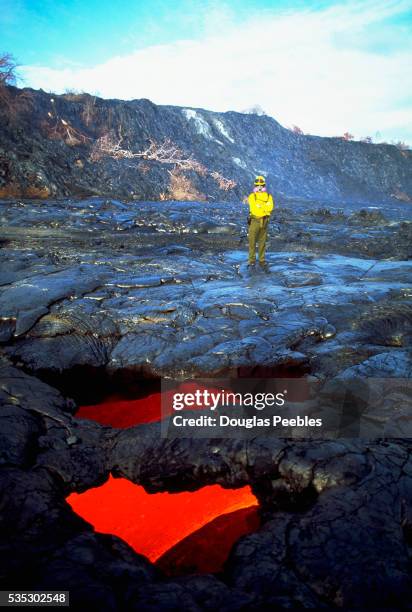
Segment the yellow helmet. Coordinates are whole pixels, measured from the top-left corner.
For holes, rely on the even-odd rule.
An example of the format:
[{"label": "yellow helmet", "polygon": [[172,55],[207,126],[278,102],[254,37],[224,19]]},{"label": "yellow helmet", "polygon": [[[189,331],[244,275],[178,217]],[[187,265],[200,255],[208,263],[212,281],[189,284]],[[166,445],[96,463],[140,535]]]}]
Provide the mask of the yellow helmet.
[{"label": "yellow helmet", "polygon": [[255,178],[254,185],[257,186],[265,186],[265,178],[262,176],[258,176]]}]

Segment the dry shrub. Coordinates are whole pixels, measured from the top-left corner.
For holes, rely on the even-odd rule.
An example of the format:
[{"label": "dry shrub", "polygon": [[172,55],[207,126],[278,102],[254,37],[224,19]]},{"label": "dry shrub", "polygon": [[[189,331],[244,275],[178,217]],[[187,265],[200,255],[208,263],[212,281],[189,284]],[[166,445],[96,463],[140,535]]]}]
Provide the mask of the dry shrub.
[{"label": "dry shrub", "polygon": [[62,140],[69,146],[77,146],[85,143],[90,139],[78,129],[71,126],[69,122],[61,118],[55,117],[49,111],[48,115],[48,119],[42,122],[41,126],[47,137],[51,140]]},{"label": "dry shrub", "polygon": [[75,90],[77,89],[66,88],[65,93],[61,94],[66,100],[73,101],[77,101],[75,102],[81,101],[85,98],[84,97],[90,95],[85,92],[86,91]]},{"label": "dry shrub", "polygon": [[221,174],[216,171],[210,173],[210,175],[218,184],[220,189],[226,191],[233,189],[237,184],[234,180],[225,178]]},{"label": "dry shrub", "polygon": [[130,159],[135,157],[136,155],[127,149],[123,149],[120,145],[121,145],[122,138],[117,138],[113,132],[109,132],[104,134],[93,143],[90,156],[90,160],[94,162],[99,160],[104,157],[111,157],[115,159]]},{"label": "dry shrub", "polygon": [[69,146],[77,146],[85,143],[91,139],[78,129],[71,125],[69,121],[59,115],[54,98],[50,98],[50,109],[47,113],[46,118],[41,123],[41,127],[47,138],[54,140],[62,140]]},{"label": "dry shrub", "polygon": [[198,172],[204,172],[206,169],[190,155],[189,157],[181,151],[170,139],[166,139],[160,144],[150,138],[148,147],[145,150],[135,154],[136,157],[140,157],[146,160],[156,161],[162,163],[177,166],[182,169],[191,170]]},{"label": "dry shrub", "polygon": [[24,192],[24,196],[30,198],[39,198],[44,199],[49,197],[51,193],[49,188],[46,186],[36,187],[38,186],[30,186],[26,188]]},{"label": "dry shrub", "polygon": [[23,193],[21,186],[15,183],[8,183],[10,184],[0,187],[0,198],[9,198],[22,197]]},{"label": "dry shrub", "polygon": [[112,131],[104,134],[94,142],[90,157],[91,161],[96,161],[104,157],[111,157],[115,159],[141,159],[149,161],[155,161],[163,164],[172,165],[183,170],[192,170],[203,176],[207,175],[207,169],[191,155],[188,156],[179,149],[170,139],[165,139],[161,144],[149,138],[149,144],[143,151],[134,152],[127,148],[122,147],[123,136],[118,136]]},{"label": "dry shrub", "polygon": [[[144,150],[136,152],[122,146],[123,138],[112,131],[104,134],[94,142],[90,155],[90,160],[95,162],[105,157],[110,157],[116,159],[140,159],[146,162],[155,161],[159,163],[174,166],[169,172],[170,176],[170,185],[167,193],[160,194],[160,199],[191,200],[206,200],[205,196],[196,189],[190,179],[184,173],[185,169],[192,171],[203,177],[210,176],[217,182],[221,190],[226,191],[233,189],[237,184],[234,180],[226,178],[216,171],[211,172],[201,163],[194,159],[192,155],[187,155],[168,138],[160,143],[150,139],[147,146]],[[145,175],[151,168],[148,163],[138,164],[137,169]]]},{"label": "dry shrub", "polygon": [[10,183],[9,184],[0,188],[0,198],[17,198],[22,197],[24,198],[43,199],[47,198],[51,195],[50,190],[47,186],[43,186],[39,187],[35,186],[22,187],[19,183]]},{"label": "dry shrub", "polygon": [[188,177],[179,169],[176,168],[169,172],[170,176],[170,183],[168,191],[168,199],[190,201],[206,201],[205,195],[199,192]]},{"label": "dry shrub", "polygon": [[194,170],[196,172],[201,176],[203,177],[207,176],[208,172],[207,168],[204,165],[197,161],[191,158],[186,164],[186,169]]}]

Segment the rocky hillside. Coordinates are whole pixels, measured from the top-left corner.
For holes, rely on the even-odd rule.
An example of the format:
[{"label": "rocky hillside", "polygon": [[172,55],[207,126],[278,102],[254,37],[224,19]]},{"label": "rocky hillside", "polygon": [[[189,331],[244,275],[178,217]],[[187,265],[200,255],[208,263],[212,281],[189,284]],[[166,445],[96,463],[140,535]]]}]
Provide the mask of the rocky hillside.
[{"label": "rocky hillside", "polygon": [[85,94],[53,95],[29,89],[21,90],[9,87],[9,96],[12,102],[0,108],[0,197],[29,197],[109,195],[128,199],[223,200],[237,200],[245,196],[256,173],[266,175],[272,191],[277,197],[314,199],[325,201],[384,201],[390,198],[409,202],[412,198],[412,151],[399,151],[395,146],[348,142],[342,139],[300,135],[287,130],[271,117],[231,112],[220,113],[197,109],[155,105],[146,99],[129,101],[105,100]]}]

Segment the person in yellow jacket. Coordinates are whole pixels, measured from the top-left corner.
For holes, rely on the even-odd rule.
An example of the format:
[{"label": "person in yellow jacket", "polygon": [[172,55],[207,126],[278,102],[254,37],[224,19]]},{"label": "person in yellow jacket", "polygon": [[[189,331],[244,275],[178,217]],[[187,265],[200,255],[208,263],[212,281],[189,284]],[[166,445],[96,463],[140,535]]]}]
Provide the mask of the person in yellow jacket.
[{"label": "person in yellow jacket", "polygon": [[249,266],[254,266],[256,261],[256,244],[258,247],[258,255],[259,263],[262,267],[266,267],[265,256],[268,223],[274,206],[273,196],[266,191],[266,185],[264,176],[257,176],[254,183],[255,187],[253,191],[248,197],[248,202],[250,211],[249,220],[249,255],[248,260]]}]

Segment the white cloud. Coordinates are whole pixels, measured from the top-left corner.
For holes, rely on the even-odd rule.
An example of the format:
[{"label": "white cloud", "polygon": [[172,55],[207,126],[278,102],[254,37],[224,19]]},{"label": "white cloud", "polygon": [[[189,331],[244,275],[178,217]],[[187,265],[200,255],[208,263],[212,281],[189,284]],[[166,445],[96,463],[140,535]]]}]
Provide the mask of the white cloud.
[{"label": "white cloud", "polygon": [[[358,137],[380,131],[383,138],[395,137],[412,141],[411,111],[412,71],[412,47],[396,49],[387,54],[368,51],[368,47],[344,44],[346,34],[368,37],[368,28],[377,24],[385,30],[384,20],[404,12],[412,6],[409,0],[384,0],[386,1],[349,2],[321,10],[284,13],[264,12],[264,18],[253,18],[241,25],[231,26],[225,16],[226,28],[199,40],[182,40],[175,43],[147,47],[89,68],[68,67],[58,70],[45,67],[27,66],[22,69],[27,85],[63,93],[68,88],[87,91],[99,91],[103,97],[130,99],[147,97],[156,103],[207,108],[213,110],[240,110],[258,104],[284,125],[298,124],[305,132],[324,135],[337,135],[349,130]],[[409,99],[409,107],[403,103]]]}]

